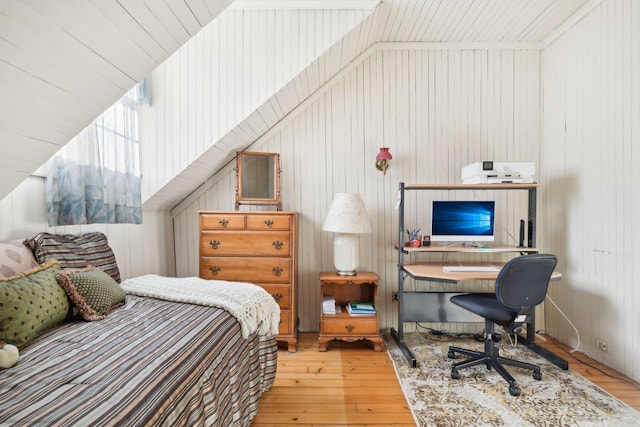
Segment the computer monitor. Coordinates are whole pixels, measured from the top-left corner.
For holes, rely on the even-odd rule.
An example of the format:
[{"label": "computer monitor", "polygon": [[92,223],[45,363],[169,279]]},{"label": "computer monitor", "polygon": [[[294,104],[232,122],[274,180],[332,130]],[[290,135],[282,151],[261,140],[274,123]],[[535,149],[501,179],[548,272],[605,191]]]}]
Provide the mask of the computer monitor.
[{"label": "computer monitor", "polygon": [[432,221],[431,240],[445,242],[494,242],[494,221],[495,201],[433,201],[432,210]]}]

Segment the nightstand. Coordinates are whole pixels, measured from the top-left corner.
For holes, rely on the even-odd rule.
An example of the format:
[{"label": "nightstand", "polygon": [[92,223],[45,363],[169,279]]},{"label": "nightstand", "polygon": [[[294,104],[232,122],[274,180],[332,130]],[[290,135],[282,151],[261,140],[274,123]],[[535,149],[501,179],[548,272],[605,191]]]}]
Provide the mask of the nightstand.
[{"label": "nightstand", "polygon": [[324,314],[321,309],[320,326],[320,332],[318,342],[318,351],[326,351],[327,341],[338,340],[353,342],[359,340],[368,340],[372,342],[375,351],[382,351],[382,339],[379,332],[379,325],[378,314],[353,316],[346,309],[347,302],[360,301],[372,302],[377,310],[377,289],[379,278],[374,272],[359,272],[353,276],[341,276],[334,272],[320,272],[319,277],[321,284],[321,301],[327,296],[334,296],[336,305],[340,306],[342,312],[334,314]]}]

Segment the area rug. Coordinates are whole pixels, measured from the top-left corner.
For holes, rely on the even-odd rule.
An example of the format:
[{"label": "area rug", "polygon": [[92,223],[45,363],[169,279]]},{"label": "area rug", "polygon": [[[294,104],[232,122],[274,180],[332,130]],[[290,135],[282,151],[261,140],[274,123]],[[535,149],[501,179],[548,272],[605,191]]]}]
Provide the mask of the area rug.
[{"label": "area rug", "polygon": [[518,383],[522,393],[516,397],[509,395],[507,384],[499,374],[483,365],[460,370],[460,380],[450,379],[451,364],[465,359],[459,354],[455,359],[449,359],[447,355],[449,345],[482,350],[483,344],[471,338],[462,338],[424,333],[404,333],[404,340],[416,358],[418,367],[412,368],[388,332],[383,335],[385,343],[406,397],[417,423],[422,427],[485,426],[640,426],[640,413],[575,372],[562,370],[521,345],[514,347],[505,339],[497,344],[502,355],[540,365],[543,377],[541,381],[534,380],[530,372],[519,368],[507,368]]}]

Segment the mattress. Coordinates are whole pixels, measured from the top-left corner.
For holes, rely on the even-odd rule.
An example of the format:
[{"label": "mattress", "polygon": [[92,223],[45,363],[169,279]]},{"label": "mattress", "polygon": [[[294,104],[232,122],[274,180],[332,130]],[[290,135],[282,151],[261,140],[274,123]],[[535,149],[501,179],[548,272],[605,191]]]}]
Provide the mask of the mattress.
[{"label": "mattress", "polygon": [[261,336],[255,333],[243,339],[239,322],[224,309],[129,295],[125,306],[112,312],[104,320],[96,322],[75,321],[58,326],[37,338],[21,351],[19,363],[12,368],[0,372],[0,425],[82,426],[248,426],[256,413],[260,396],[273,385],[277,363],[277,344],[274,336]]}]

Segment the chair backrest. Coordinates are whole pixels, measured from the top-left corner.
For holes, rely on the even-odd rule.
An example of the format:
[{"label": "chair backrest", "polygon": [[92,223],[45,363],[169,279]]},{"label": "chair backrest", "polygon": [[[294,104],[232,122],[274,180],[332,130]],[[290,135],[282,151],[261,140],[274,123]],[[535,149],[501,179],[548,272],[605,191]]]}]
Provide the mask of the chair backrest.
[{"label": "chair backrest", "polygon": [[517,257],[512,259],[505,264],[498,275],[496,281],[496,296],[502,304],[509,307],[522,312],[521,308],[530,308],[535,306],[544,301],[547,291],[549,281],[557,263],[557,259],[555,255],[549,254],[530,254]]}]

